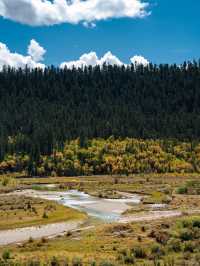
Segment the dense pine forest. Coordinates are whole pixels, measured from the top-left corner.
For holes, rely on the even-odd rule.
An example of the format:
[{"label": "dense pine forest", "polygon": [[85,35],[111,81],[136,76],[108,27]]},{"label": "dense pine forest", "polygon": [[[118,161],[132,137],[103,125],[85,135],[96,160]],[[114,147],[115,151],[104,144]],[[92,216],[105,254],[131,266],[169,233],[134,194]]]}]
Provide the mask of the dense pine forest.
[{"label": "dense pine forest", "polygon": [[[8,158],[28,157],[26,167],[33,174],[38,174],[33,165],[42,166],[41,158],[52,156],[57,152],[62,152],[69,141],[79,138],[79,145],[80,149],[88,146],[88,140],[95,138],[102,138],[107,139],[111,136],[117,139],[121,138],[154,139],[185,141],[194,149],[198,142],[200,135],[200,63],[194,62],[181,65],[161,65],[157,66],[151,64],[146,67],[142,66],[112,66],[108,65],[92,67],[87,67],[80,69],[63,69],[51,67],[44,70],[36,69],[17,69],[5,68],[0,73],[0,161],[5,164]],[[192,163],[192,171],[196,169]],[[44,172],[51,173],[53,169]],[[81,174],[75,171],[71,174]],[[147,171],[154,171],[153,167]],[[5,167],[6,172],[10,167]],[[96,173],[93,168],[92,173]],[[104,169],[103,173],[108,171]]]}]

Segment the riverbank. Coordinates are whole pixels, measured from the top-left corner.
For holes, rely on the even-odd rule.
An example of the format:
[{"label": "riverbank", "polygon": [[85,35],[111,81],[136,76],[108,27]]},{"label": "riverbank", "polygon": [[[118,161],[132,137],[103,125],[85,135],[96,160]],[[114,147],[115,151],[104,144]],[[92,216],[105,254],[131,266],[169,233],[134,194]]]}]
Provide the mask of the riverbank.
[{"label": "riverbank", "polygon": [[[199,214],[200,198],[198,194],[199,180],[198,175],[175,175],[165,174],[160,175],[112,176],[105,176],[51,178],[17,179],[18,184],[22,185],[19,191],[5,194],[0,197],[28,198],[34,200],[53,202],[64,208],[78,212],[83,211],[87,213],[90,218],[82,224],[73,224],[80,221],[70,220],[66,222],[54,222],[48,225],[44,224],[40,226],[31,226],[31,229],[22,228],[17,229],[13,227],[14,231],[6,230],[1,232],[0,237],[4,243],[9,235],[7,244],[0,245],[0,255],[8,250],[11,254],[10,262],[23,262],[26,266],[30,261],[40,265],[51,265],[51,261],[56,259],[62,266],[67,260],[71,266],[74,260],[79,259],[84,266],[91,266],[93,261],[99,266],[106,261],[112,266],[141,265],[151,266],[158,262],[162,265],[171,257],[175,264],[164,264],[168,265],[187,265],[185,257],[190,257],[189,262],[196,262],[195,258],[200,252],[198,248],[200,216]],[[25,236],[26,229],[32,233],[24,239],[20,235]],[[45,223],[47,218],[43,218]]]},{"label": "riverbank", "polygon": [[33,241],[34,239],[49,238],[54,238],[54,237],[63,235],[72,230],[76,229],[80,226],[82,222],[78,221],[69,221],[71,222],[60,223],[56,223],[45,225],[36,226],[20,228],[15,229],[11,230],[6,230],[0,231],[0,245],[2,246],[12,244],[20,244],[25,241]]},{"label": "riverbank", "polygon": [[60,192],[61,191],[49,191],[31,190],[30,189],[26,190],[16,191],[7,195],[17,196],[16,197],[24,196],[34,198],[39,198],[41,199],[54,201],[60,204],[86,213],[90,216],[98,218],[105,222],[113,222],[119,220],[121,215],[127,210],[131,209],[131,204],[136,205],[140,203],[141,197],[137,195],[133,194],[126,194],[126,198],[118,199],[108,199],[98,198],[77,190],[72,190]]},{"label": "riverbank", "polygon": [[57,202],[39,198],[22,195],[16,195],[12,194],[6,194],[0,195],[0,230],[13,229],[25,227],[35,226],[39,226],[49,224],[61,222],[67,222],[72,221],[85,220],[88,216],[84,213],[79,211],[57,203]]}]

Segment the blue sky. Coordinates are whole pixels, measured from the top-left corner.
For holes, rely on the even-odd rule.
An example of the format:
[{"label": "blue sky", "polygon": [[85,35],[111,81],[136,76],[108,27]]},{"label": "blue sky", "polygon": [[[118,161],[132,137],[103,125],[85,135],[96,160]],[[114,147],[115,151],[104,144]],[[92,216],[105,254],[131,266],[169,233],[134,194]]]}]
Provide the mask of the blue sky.
[{"label": "blue sky", "polygon": [[195,0],[191,1],[185,0],[145,0],[150,3],[148,10],[151,10],[151,15],[141,18],[129,18],[109,19],[105,21],[98,21],[95,28],[89,28],[85,27],[81,24],[74,25],[69,23],[49,26],[31,26],[0,17],[0,42],[5,43],[12,52],[16,52],[20,54],[26,54],[28,45],[31,39],[35,39],[42,46],[47,50],[44,63],[48,65],[53,64],[58,65],[62,62],[78,59],[83,54],[94,50],[100,57],[108,51],[110,51],[122,61],[127,63],[132,55],[142,55],[150,61],[154,63],[180,63],[186,60],[199,59],[200,55],[200,20],[199,16],[200,6],[200,0]]}]

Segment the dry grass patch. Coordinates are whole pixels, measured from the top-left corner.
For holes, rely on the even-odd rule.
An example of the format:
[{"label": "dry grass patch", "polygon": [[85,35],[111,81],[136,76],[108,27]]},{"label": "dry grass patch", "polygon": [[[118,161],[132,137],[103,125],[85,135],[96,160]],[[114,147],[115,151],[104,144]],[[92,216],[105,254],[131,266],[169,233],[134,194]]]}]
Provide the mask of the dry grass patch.
[{"label": "dry grass patch", "polygon": [[10,196],[0,196],[0,230],[5,229],[15,228],[28,226],[45,224],[64,221],[74,220],[81,219],[85,219],[86,215],[80,212],[70,208],[65,207],[54,202],[46,200],[34,198],[30,198],[22,196],[14,196],[8,195]]}]

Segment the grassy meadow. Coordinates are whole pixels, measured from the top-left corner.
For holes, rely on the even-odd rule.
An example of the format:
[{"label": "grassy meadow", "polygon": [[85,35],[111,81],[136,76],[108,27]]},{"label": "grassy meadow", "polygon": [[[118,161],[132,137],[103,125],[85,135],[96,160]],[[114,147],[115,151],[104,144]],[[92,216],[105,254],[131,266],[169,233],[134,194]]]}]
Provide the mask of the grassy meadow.
[{"label": "grassy meadow", "polygon": [[[85,231],[69,232],[64,236],[58,237],[52,240],[46,239],[32,240],[19,245],[15,245],[0,249],[2,256],[2,260],[9,265],[20,261],[21,265],[85,265],[90,266],[94,265],[107,266],[144,265],[148,266],[159,265],[167,266],[178,265],[198,265],[200,253],[199,241],[200,225],[200,216],[186,217],[181,218],[161,220],[147,223],[119,224],[101,225],[92,230]],[[6,252],[9,252],[9,259],[4,258]]]},{"label": "grassy meadow", "polygon": [[[148,213],[151,209],[151,204],[167,204],[163,210],[182,210],[182,217],[174,217],[144,222],[138,222],[105,224],[91,219],[85,220],[84,226],[91,225],[95,227],[87,230],[79,230],[67,233],[63,236],[59,236],[54,239],[46,239],[30,240],[24,243],[0,248],[1,260],[2,265],[61,265],[84,266],[96,265],[100,266],[143,265],[147,266],[156,265],[167,266],[180,265],[197,265],[200,257],[199,241],[200,235],[200,216],[197,211],[200,205],[199,180],[198,174],[172,174],[142,174],[126,176],[125,175],[72,177],[26,178],[17,174],[9,174],[0,176],[0,189],[1,193],[0,200],[0,230],[8,228],[22,227],[28,225],[35,225],[86,218],[84,214],[49,201],[22,197],[11,196],[7,193],[15,190],[29,188],[34,189],[63,191],[73,189],[77,189],[98,197],[113,198],[121,198],[126,193],[136,193],[141,195],[142,199],[140,205],[133,205],[123,216]],[[45,187],[49,184],[53,184],[55,186]]]}]

